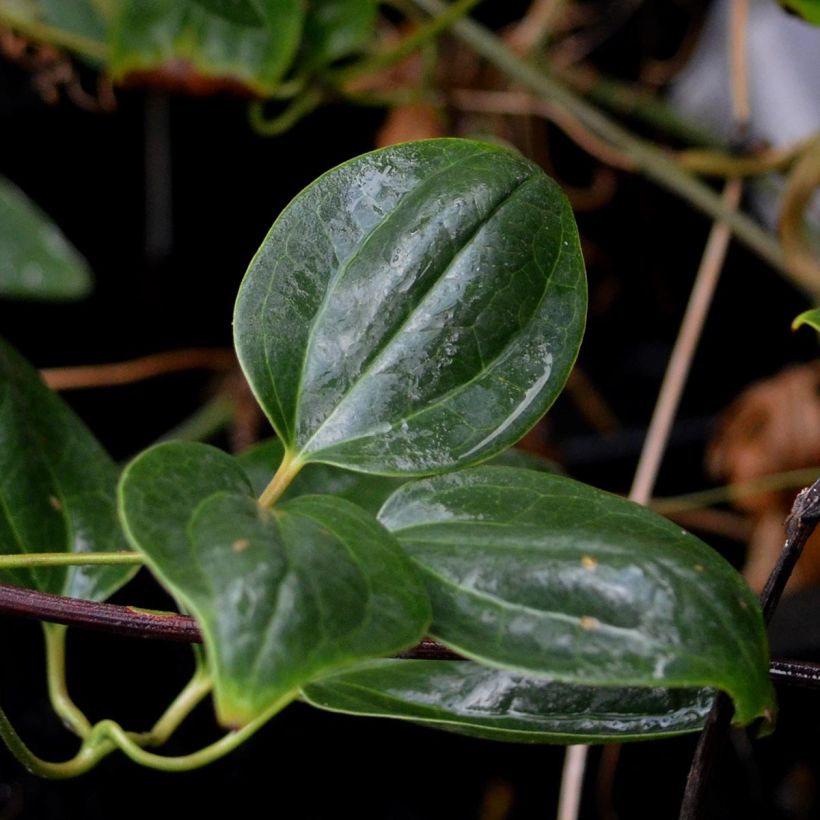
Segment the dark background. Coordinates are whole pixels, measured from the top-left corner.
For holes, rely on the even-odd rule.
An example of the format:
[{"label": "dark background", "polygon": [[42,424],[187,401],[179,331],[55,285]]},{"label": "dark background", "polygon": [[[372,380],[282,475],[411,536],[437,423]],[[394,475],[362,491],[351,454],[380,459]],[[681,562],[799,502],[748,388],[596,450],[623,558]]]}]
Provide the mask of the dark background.
[{"label": "dark background", "polygon": [[[109,362],[181,347],[230,347],[233,300],[246,266],[278,212],[303,186],[332,166],[372,147],[382,112],[348,107],[325,108],[279,139],[258,138],[248,126],[245,101],[224,97],[193,99],[137,90],[119,91],[117,111],[106,115],[83,112],[65,100],[48,107],[34,91],[28,73],[0,61],[0,169],[50,214],[89,261],[98,281],[94,294],[84,302],[64,305],[0,302],[0,333],[38,367]],[[48,782],[29,776],[4,751],[0,753],[0,820],[182,816],[187,814],[327,818],[348,814],[363,818],[547,818],[555,810],[562,749],[478,742],[405,724],[336,716],[293,705],[229,758],[198,772],[170,775],[141,769],[116,753],[77,782]],[[543,433],[571,475],[608,490],[627,493],[645,430],[709,227],[705,219],[637,177],[621,176],[614,201],[600,211],[578,215],[582,237],[597,250],[589,263],[590,317],[580,364],[622,421],[623,431],[605,440],[590,430],[570,400],[560,398]],[[788,284],[737,246],[731,252],[690,378],[656,494],[666,496],[709,486],[702,466],[703,450],[721,409],[749,382],[816,355],[816,339],[808,332],[792,335],[788,324],[807,304]],[[816,763],[817,698],[808,693],[783,693],[780,730],[752,751],[737,737],[713,799],[714,817],[819,817],[812,793]],[[111,716],[135,728],[147,728],[186,679],[190,666],[187,647],[78,632],[70,635],[70,685],[91,720]],[[77,392],[65,396],[118,460],[126,460],[192,412],[210,394],[210,376],[194,373],[162,377],[133,386]],[[75,748],[48,708],[37,624],[5,619],[0,627],[2,705],[33,749],[51,760],[71,756]],[[625,747],[614,789],[614,805],[621,817],[675,817],[693,744],[692,738]],[[638,15],[600,55],[600,61],[628,76],[635,43],[660,22]],[[167,751],[187,751],[217,736],[207,707],[201,707]],[[570,180],[588,174],[588,159],[560,137],[552,137],[552,153]],[[114,600],[149,607],[171,606],[149,580],[141,576]],[[584,816],[597,817],[593,764]],[[737,565],[743,557],[737,544],[713,541]],[[808,786],[794,780],[795,766],[805,760]],[[508,800],[510,811],[492,815],[488,807]]]}]

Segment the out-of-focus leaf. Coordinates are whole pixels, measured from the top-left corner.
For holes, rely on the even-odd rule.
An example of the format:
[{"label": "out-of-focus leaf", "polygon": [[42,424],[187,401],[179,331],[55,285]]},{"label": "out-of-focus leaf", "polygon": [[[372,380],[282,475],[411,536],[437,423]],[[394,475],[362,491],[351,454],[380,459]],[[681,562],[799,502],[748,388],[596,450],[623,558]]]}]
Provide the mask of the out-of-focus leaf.
[{"label": "out-of-focus leaf", "polygon": [[266,25],[251,26],[235,23],[188,0],[124,0],[113,38],[109,68],[117,81],[133,73],[162,72],[184,76],[186,72],[193,72],[200,77],[230,81],[243,85],[256,94],[273,93],[294,58],[301,34],[305,12],[299,0],[267,0],[261,9]]},{"label": "out-of-focus leaf", "polygon": [[254,27],[262,25],[263,19],[256,4],[251,0],[192,0],[209,11],[227,20],[241,25]]},{"label": "out-of-focus leaf", "polygon": [[[116,513],[116,487],[118,472],[116,466],[92,435],[66,404],[43,384],[36,372],[4,342],[0,341],[0,553],[7,554],[42,552],[87,552],[128,550]],[[76,598],[104,601],[136,571],[131,567],[88,567],[0,570],[0,581]]]},{"label": "out-of-focus leaf", "polygon": [[54,223],[17,188],[6,179],[0,178],[0,297],[48,300],[64,300],[82,298],[91,289],[91,276],[87,263],[68,242]]},{"label": "out-of-focus leaf", "polygon": [[820,308],[814,308],[806,311],[798,315],[794,320],[792,324],[792,329],[796,330],[804,325],[808,325],[820,333]]},{"label": "out-of-focus leaf", "polygon": [[783,7],[799,15],[807,21],[815,25],[820,25],[820,0],[778,0]]},{"label": "out-of-focus leaf", "polygon": [[52,29],[69,34],[79,53],[88,58],[92,50],[99,58],[105,53],[109,30],[110,16],[107,2],[103,0],[72,0],[68,3],[63,0],[0,0],[0,15],[6,24],[18,27],[25,33],[40,25],[45,25]]},{"label": "out-of-focus leaf", "polygon": [[378,4],[375,0],[308,0],[307,12],[302,45],[302,64],[308,70],[315,70],[342,58],[347,57],[363,49],[374,35],[377,16]]},{"label": "out-of-focus leaf", "polygon": [[595,687],[560,683],[490,668],[472,662],[379,660],[365,663],[314,682],[303,688],[303,697],[315,707],[350,714],[401,719],[490,740],[533,743],[598,743],[656,739],[700,730],[714,698],[713,690],[644,688]]}]

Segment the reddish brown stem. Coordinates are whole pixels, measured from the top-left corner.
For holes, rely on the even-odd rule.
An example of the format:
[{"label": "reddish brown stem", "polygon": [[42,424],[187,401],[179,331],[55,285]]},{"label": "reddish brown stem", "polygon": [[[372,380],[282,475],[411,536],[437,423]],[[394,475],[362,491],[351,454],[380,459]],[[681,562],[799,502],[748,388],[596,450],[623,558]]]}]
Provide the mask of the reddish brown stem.
[{"label": "reddish brown stem", "polygon": [[[202,642],[201,632],[193,618],[175,613],[159,613],[126,606],[81,600],[8,585],[0,585],[0,614],[8,614],[72,626],[78,626],[125,636],[191,643]],[[411,649],[401,653],[398,657],[412,659],[457,660],[463,658],[435,641],[425,638]]]}]

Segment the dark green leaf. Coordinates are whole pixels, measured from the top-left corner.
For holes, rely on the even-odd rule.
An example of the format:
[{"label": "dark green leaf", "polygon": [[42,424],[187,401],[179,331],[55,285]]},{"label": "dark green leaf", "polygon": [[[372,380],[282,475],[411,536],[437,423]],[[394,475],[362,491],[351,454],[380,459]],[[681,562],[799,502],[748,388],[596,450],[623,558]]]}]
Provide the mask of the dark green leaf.
[{"label": "dark green leaf", "polygon": [[[22,554],[36,552],[86,552],[126,550],[127,545],[117,520],[115,493],[118,470],[97,441],[64,402],[41,382],[37,373],[5,343],[0,340],[0,554]],[[126,581],[135,570],[130,567],[97,567],[20,569],[0,572],[0,581],[79,598],[102,601]]]},{"label": "dark green leaf", "polygon": [[744,724],[774,710],[765,633],[758,602],[742,578],[713,550],[672,523],[631,502],[562,477],[508,468],[485,467],[405,485],[388,500],[378,517],[395,534],[424,574],[433,603],[434,621],[431,633],[465,656],[499,667],[582,685],[720,688],[734,697],[737,721]]},{"label": "dark green leaf", "polygon": [[91,287],[91,276],[86,262],[66,240],[57,227],[18,189],[7,180],[0,178],[0,296],[13,298],[59,300],[79,298],[87,294]]},{"label": "dark green leaf", "polygon": [[115,78],[121,79],[129,74],[166,68],[177,72],[182,67],[194,71],[201,77],[234,80],[261,94],[268,94],[274,91],[293,60],[300,39],[304,13],[300,0],[266,0],[263,10],[267,24],[263,27],[251,27],[234,23],[187,0],[123,0],[123,5],[113,38],[110,67]]},{"label": "dark green leaf", "polygon": [[278,709],[294,697],[299,687],[313,678],[357,661],[393,653],[418,641],[430,620],[429,604],[424,589],[398,544],[374,519],[349,502],[322,496],[302,497],[269,511],[256,504],[242,470],[231,457],[206,445],[175,442],[154,447],[136,458],[124,472],[120,490],[122,516],[132,543],[145,554],[151,568],[182,605],[194,614],[203,630],[214,680],[218,718],[226,725],[239,726]]},{"label": "dark green leaf", "polygon": [[[348,499],[375,516],[389,496],[404,483],[406,479],[398,479],[355,472],[334,466],[316,463],[306,465],[294,478],[283,495],[284,500],[302,495],[315,494],[328,494]],[[256,494],[261,496],[284,457],[284,447],[279,439],[269,439],[247,450],[236,457],[250,480]],[[498,465],[523,467],[555,473],[557,469],[555,464],[533,453],[511,448],[494,457],[490,463]]]},{"label": "dark green leaf", "polygon": [[655,739],[700,730],[715,694],[712,690],[684,689],[590,687],[554,682],[481,666],[472,662],[381,660],[368,662],[310,684],[302,691],[306,701],[320,708],[353,714],[403,719],[491,740],[537,743],[597,743]]},{"label": "dark green leaf", "polygon": [[302,64],[309,70],[314,70],[362,50],[374,36],[377,17],[378,3],[373,0],[309,0],[302,46],[303,54]]},{"label": "dark green leaf", "polygon": [[251,386],[295,462],[317,461],[374,473],[408,475],[437,472],[483,460],[512,444],[537,421],[562,388],[577,352],[584,324],[586,290],[574,218],[561,191],[534,165],[511,151],[483,143],[449,139],[408,143],[363,155],[329,172],[303,191],[278,218],[252,263],[240,290],[235,315],[236,348]]}]

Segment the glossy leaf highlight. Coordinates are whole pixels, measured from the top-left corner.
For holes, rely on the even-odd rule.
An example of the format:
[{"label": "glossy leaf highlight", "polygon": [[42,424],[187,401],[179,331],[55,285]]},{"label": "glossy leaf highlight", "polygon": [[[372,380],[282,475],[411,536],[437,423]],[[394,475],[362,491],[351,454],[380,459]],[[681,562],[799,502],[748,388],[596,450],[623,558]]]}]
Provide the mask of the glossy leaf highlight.
[{"label": "glossy leaf highlight", "polygon": [[278,710],[295,697],[299,687],[315,677],[360,660],[393,653],[417,642],[430,622],[430,607],[424,588],[397,542],[369,515],[342,499],[315,496],[300,498],[269,511],[258,506],[242,470],[231,457],[207,445],[170,443],[147,450],[126,468],[120,489],[122,515],[132,544],[144,553],[153,571],[184,607],[192,612],[202,628],[214,681],[217,715],[224,725],[236,727]]},{"label": "glossy leaf highlight", "polygon": [[[43,384],[35,370],[0,339],[0,554],[21,554],[39,552],[88,552],[124,550],[128,548],[117,518],[116,507],[117,467],[83,423],[63,401]],[[0,581],[52,593],[90,600],[104,600],[132,575],[136,568],[96,566],[64,568],[46,567],[0,571]]]},{"label": "glossy leaf highlight", "polygon": [[6,179],[0,178],[0,297],[46,300],[59,300],[76,299],[86,295],[91,290],[91,276],[87,263],[68,242],[56,225],[15,186]]},{"label": "glossy leaf highlight", "polygon": [[723,689],[733,697],[739,724],[774,712],[765,633],[758,602],[741,577],[712,549],[672,523],[631,502],[562,477],[508,468],[483,467],[404,485],[386,503],[378,517],[395,534],[423,573],[434,608],[433,635],[466,656],[498,667],[582,685],[669,687],[707,687]]},{"label": "glossy leaf highlight", "polygon": [[484,739],[514,742],[571,744],[617,742],[655,739],[701,730],[715,693],[710,690],[684,689],[595,687],[559,683],[483,666],[472,662],[381,660],[366,663],[315,682],[304,688],[302,697],[318,708],[357,715],[407,720]]},{"label": "glossy leaf highlight", "polygon": [[316,461],[385,475],[414,475],[446,470],[483,460],[515,442],[538,420],[562,388],[576,355],[584,325],[586,297],[584,273],[575,223],[565,197],[538,167],[509,150],[473,141],[447,139],[408,143],[367,154],[330,171],[302,192],[276,221],[245,276],[235,310],[235,340],[240,361],[255,394],[291,455],[304,462]]}]

